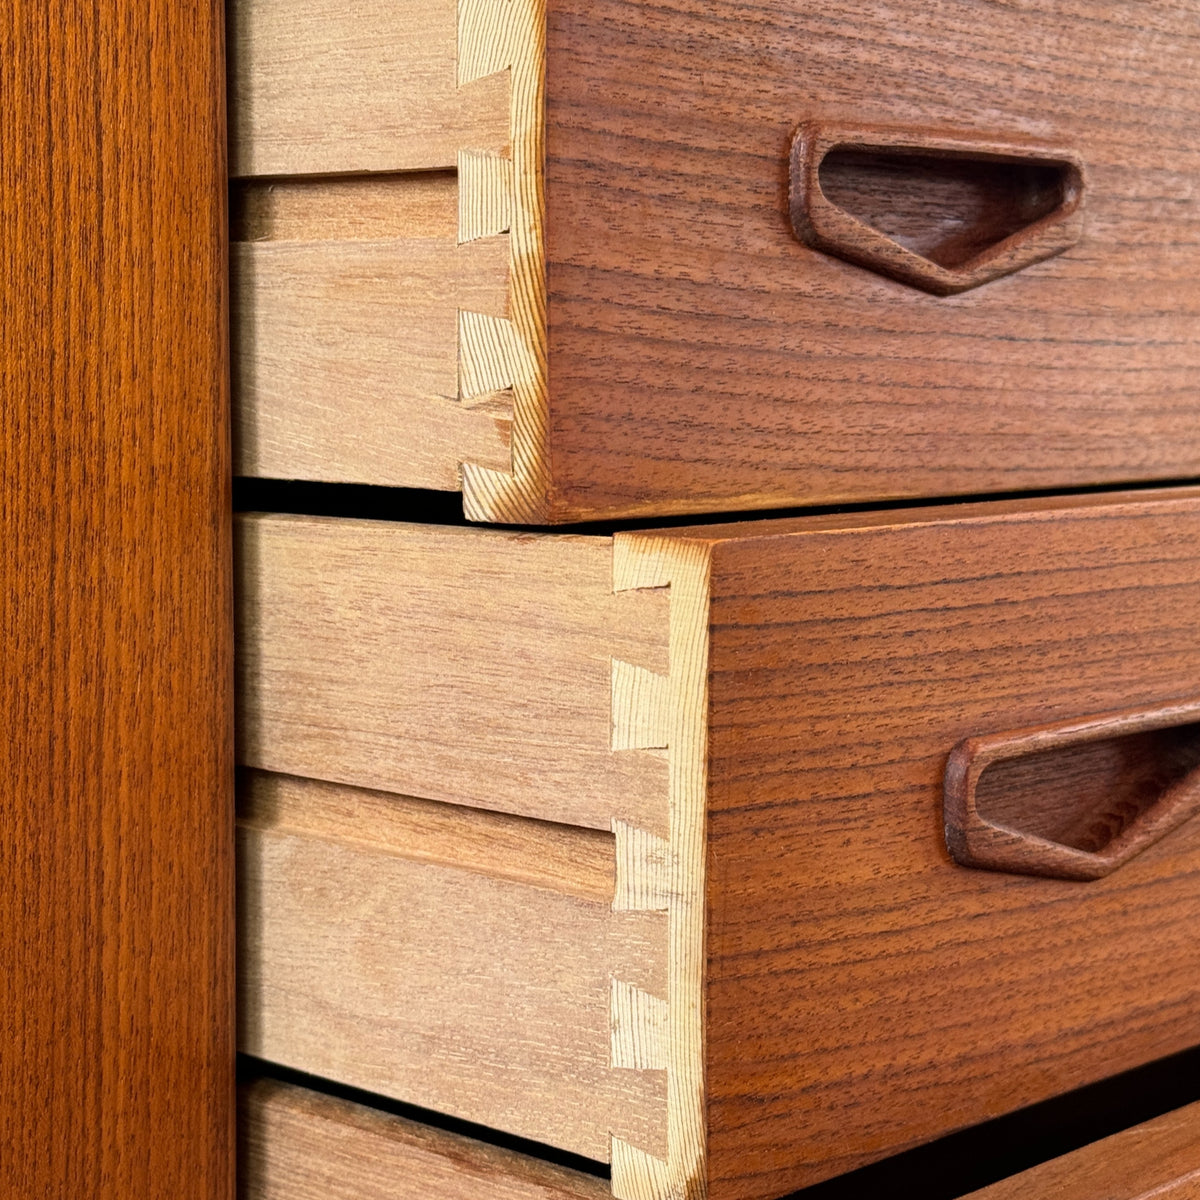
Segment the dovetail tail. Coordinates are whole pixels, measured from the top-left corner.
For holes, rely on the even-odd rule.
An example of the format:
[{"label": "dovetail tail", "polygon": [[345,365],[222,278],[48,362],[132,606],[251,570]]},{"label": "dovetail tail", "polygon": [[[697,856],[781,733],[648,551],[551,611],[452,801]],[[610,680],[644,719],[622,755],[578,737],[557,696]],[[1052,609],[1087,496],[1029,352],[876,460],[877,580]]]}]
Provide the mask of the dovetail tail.
[{"label": "dovetail tail", "polygon": [[458,244],[505,233],[510,229],[512,214],[513,166],[511,160],[497,155],[474,151],[459,151],[457,160],[458,182]]},{"label": "dovetail tail", "polygon": [[650,994],[632,984],[614,979],[611,986],[610,1016],[611,1022],[611,1067],[641,1070],[667,1069],[667,1033],[668,1005],[666,1001]]},{"label": "dovetail tail", "polygon": [[485,396],[513,387],[524,371],[527,356],[512,323],[504,318],[460,310],[458,316],[459,360],[459,399],[468,406],[473,397]]},{"label": "dovetail tail", "polygon": [[614,751],[644,749],[666,749],[669,743],[669,690],[667,677],[618,659],[613,659],[611,677],[612,716],[611,747]]},{"label": "dovetail tail", "polygon": [[[510,84],[510,160],[506,168],[493,162],[465,163],[465,169],[508,175],[506,180],[484,182],[484,200],[473,194],[468,182],[460,229],[463,236],[485,236],[503,226],[510,242],[510,289],[507,313],[512,324],[502,344],[476,361],[471,348],[460,345],[460,403],[470,407],[473,395],[511,389],[510,471],[463,461],[461,469],[464,514],[471,520],[507,523],[540,523],[550,519],[555,509],[549,487],[546,297],[543,170],[545,142],[546,0],[458,0],[457,78],[460,86],[507,70]],[[496,387],[497,372],[482,364],[506,361],[508,379]],[[507,211],[498,206],[497,196],[507,196]]]},{"label": "dovetail tail", "polygon": [[512,66],[514,55],[513,36],[515,32],[511,0],[458,0],[458,33],[457,82],[459,87]]},{"label": "dovetail tail", "polygon": [[616,846],[616,884],[612,908],[617,911],[668,911],[673,893],[673,858],[668,840],[615,819],[612,823]]},{"label": "dovetail tail", "polygon": [[660,1200],[671,1195],[672,1173],[668,1163],[614,1136],[611,1143],[612,1194],[616,1200]]}]

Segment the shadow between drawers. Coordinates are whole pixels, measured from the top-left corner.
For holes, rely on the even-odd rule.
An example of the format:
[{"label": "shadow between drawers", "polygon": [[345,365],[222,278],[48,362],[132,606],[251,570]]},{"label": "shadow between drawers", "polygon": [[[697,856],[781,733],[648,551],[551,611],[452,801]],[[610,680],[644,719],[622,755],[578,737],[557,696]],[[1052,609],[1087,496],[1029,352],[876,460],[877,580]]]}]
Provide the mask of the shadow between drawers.
[{"label": "shadow between drawers", "polygon": [[[1200,1099],[1200,1051],[1197,1047],[962,1131],[796,1193],[785,1200],[861,1200],[865,1197],[921,1195],[922,1200],[951,1200]],[[604,1179],[611,1178],[608,1165],[548,1146],[256,1059],[238,1055],[238,1083],[264,1078],[276,1079],[514,1151]]]},{"label": "shadow between drawers", "polygon": [[[363,484],[248,477],[235,477],[233,484],[233,512],[270,512],[456,526],[476,525],[463,515],[461,493]],[[1133,480],[1111,485],[923,497],[902,497],[869,502],[683,514],[542,526],[491,524],[486,527],[610,535],[619,530],[624,531],[710,525],[845,513],[945,507],[949,505],[1015,500],[1025,502],[1083,496],[1153,491],[1200,484],[1200,477],[1163,480]]]},{"label": "shadow between drawers", "polygon": [[967,1129],[793,1194],[785,1200],[857,1200],[880,1196],[920,1196],[924,1200],[952,1200],[1200,1099],[1200,1047],[1196,1047]]},{"label": "shadow between drawers", "polygon": [[608,1164],[570,1153],[544,1143],[509,1135],[497,1130],[402,1102],[374,1093],[351,1087],[239,1053],[237,1059],[237,1083],[241,1085],[265,1078],[292,1084],[322,1094],[365,1106],[432,1127],[506,1149],[606,1180],[612,1175]]}]

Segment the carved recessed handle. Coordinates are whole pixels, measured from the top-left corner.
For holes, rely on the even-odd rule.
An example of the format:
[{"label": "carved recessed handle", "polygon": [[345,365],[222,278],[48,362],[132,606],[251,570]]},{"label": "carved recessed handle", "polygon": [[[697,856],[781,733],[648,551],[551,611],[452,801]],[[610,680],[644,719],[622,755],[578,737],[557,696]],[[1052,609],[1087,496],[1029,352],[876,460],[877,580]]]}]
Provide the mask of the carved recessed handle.
[{"label": "carved recessed handle", "polygon": [[795,133],[790,160],[790,206],[793,231],[807,245],[928,292],[944,296],[965,291],[1058,254],[1075,244],[1082,232],[1085,177],[1081,160],[1069,150],[1023,141],[937,134],[921,131],[847,127],[808,122]]},{"label": "carved recessed handle", "polygon": [[952,857],[963,866],[1076,880],[1095,880],[1110,873],[1200,811],[1200,699],[1149,710],[1128,711],[1019,731],[969,738],[954,748],[947,764],[944,785],[945,837]]}]

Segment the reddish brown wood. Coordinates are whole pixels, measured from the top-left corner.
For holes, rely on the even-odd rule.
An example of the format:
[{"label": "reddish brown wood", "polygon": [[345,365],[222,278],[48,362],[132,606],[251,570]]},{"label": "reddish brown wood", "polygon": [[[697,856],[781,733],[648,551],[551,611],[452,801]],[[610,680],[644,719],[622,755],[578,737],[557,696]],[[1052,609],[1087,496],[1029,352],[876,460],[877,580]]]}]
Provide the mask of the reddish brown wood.
[{"label": "reddish brown wood", "polygon": [[[1195,86],[1200,7],[1188,0],[1115,5],[1097,0],[1000,4],[946,0],[934,6],[845,0],[819,5],[682,0],[549,0],[546,180],[551,516],[748,509],[799,503],[1004,491],[1200,475],[1200,424],[1195,417],[1200,351],[1200,222],[1193,199],[1200,171],[1200,91]],[[794,236],[788,212],[789,152],[797,126],[809,121],[858,129],[876,126],[1043,143],[1076,151],[1087,172],[1086,223],[1079,243],[1058,256],[956,297],[932,297],[805,246]]]},{"label": "reddish brown wood", "polygon": [[961,1200],[1194,1200],[1200,1192],[1200,1104],[1193,1104],[1138,1126],[1132,1127],[966,1196]]},{"label": "reddish brown wood", "polygon": [[54,3],[7,5],[0,16],[0,89],[6,113],[0,131],[0,437],[3,687],[0,759],[0,1193],[6,1196],[220,1200],[233,1194],[231,623],[224,256],[224,87],[221,4],[101,1],[85,6]]},{"label": "reddish brown wood", "polygon": [[[1069,151],[999,138],[951,137],[945,131],[864,129],[808,122],[798,129],[791,151],[790,211],[793,230],[805,244],[919,289],[942,296],[970,290],[1064,252],[1077,242],[1083,227],[1083,166]],[[892,215],[895,208],[915,210],[906,222]]]},{"label": "reddish brown wood", "polygon": [[716,1200],[762,1200],[1200,1042],[1199,823],[1184,824],[1104,879],[1086,884],[962,868],[947,854],[942,827],[942,786],[948,755],[963,738],[1132,708],[1147,712],[1194,692],[1200,666],[1200,501],[1195,492],[866,514],[691,530],[690,536],[711,540],[706,1026],[709,1195]]},{"label": "reddish brown wood", "polygon": [[963,740],[951,753],[945,773],[944,808],[947,847],[960,865],[1082,881],[1103,878],[1200,811],[1200,700],[1150,710],[1118,713]]},{"label": "reddish brown wood", "polygon": [[515,1152],[349,1102],[269,1080],[260,1080],[243,1088],[240,1097],[241,1174],[238,1183],[243,1200],[462,1200],[609,1200],[611,1193],[606,1181]]}]

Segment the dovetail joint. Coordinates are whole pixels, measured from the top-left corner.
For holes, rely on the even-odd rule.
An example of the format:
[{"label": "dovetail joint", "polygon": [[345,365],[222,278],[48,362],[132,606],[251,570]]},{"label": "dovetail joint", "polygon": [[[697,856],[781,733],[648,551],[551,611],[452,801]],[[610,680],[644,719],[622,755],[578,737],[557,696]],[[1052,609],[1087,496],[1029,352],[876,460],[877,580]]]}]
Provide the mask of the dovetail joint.
[{"label": "dovetail joint", "polygon": [[616,846],[616,884],[613,905],[615,911],[668,911],[673,895],[673,857],[668,840],[619,820],[613,820],[612,825]]},{"label": "dovetail joint", "polygon": [[666,1000],[654,996],[633,984],[613,979],[611,986],[610,1008],[611,1028],[611,1067],[638,1070],[666,1070],[668,1061],[667,1040],[668,1005]]},{"label": "dovetail joint", "polygon": [[644,749],[667,749],[669,742],[669,681],[667,677],[618,659],[613,659],[611,674],[612,721],[611,747],[614,751]]}]

